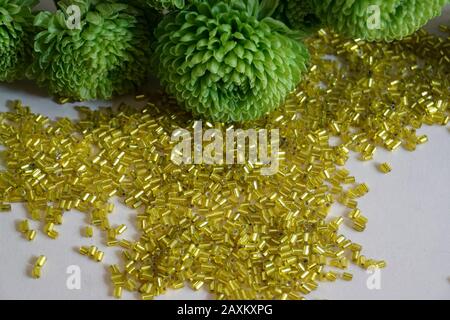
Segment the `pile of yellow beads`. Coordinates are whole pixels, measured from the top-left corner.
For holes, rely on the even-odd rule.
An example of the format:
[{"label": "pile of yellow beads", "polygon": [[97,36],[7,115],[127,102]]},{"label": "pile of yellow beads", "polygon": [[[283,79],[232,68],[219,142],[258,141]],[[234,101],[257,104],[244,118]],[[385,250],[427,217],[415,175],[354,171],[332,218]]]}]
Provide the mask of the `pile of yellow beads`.
[{"label": "pile of yellow beads", "polygon": [[[340,231],[347,223],[358,231],[364,231],[368,221],[358,209],[358,199],[370,191],[366,184],[358,184],[344,166],[352,150],[359,153],[361,160],[371,160],[378,146],[392,151],[402,146],[407,150],[413,150],[427,139],[415,133],[422,125],[446,125],[449,120],[450,85],[448,75],[450,67],[450,41],[422,31],[400,42],[377,44],[342,39],[335,34],[322,30],[307,42],[313,51],[311,74],[290,97],[282,108],[262,120],[239,126],[207,123],[207,127],[226,131],[232,128],[276,128],[280,130],[280,168],[275,176],[262,176],[256,165],[176,165],[170,158],[174,145],[170,136],[176,128],[192,128],[193,122],[189,115],[179,111],[173,100],[161,95],[142,108],[122,105],[116,109],[104,108],[95,111],[79,106],[80,120],[60,119],[54,121],[33,113],[19,102],[14,103],[12,112],[0,113],[0,143],[6,147],[3,154],[7,170],[0,172],[0,203],[25,202],[31,219],[43,222],[48,237],[57,238],[57,228],[63,221],[64,212],[74,209],[89,214],[91,225],[105,232],[107,245],[123,247],[123,266],[114,265],[110,268],[115,297],[120,298],[123,290],[139,292],[143,299],[150,299],[170,289],[179,289],[187,283],[196,291],[204,287],[220,299],[299,299],[316,289],[321,281],[352,280],[352,275],[345,271],[351,262],[364,268],[385,266],[386,262],[367,258],[362,253],[361,245],[353,242]],[[136,209],[136,225],[141,233],[138,240],[128,240],[121,237],[126,226],[111,227],[108,217],[115,209],[109,201],[116,195],[130,208]],[[337,201],[349,209],[344,216],[333,216],[330,211]],[[79,252],[101,262],[96,247],[82,247]],[[331,137],[337,137],[340,142],[331,144]]]}]

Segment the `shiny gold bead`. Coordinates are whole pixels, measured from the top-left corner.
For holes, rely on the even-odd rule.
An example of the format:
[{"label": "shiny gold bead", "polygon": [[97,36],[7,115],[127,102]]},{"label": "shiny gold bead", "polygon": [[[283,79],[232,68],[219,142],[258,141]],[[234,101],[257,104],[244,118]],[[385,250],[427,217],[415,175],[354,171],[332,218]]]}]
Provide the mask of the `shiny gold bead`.
[{"label": "shiny gold bead", "polygon": [[27,233],[30,230],[29,225],[29,221],[27,220],[24,220],[20,221],[18,226],[18,230],[23,233]]},{"label": "shiny gold bead", "polygon": [[26,236],[29,241],[33,241],[36,237],[37,233],[35,230],[28,230]]},{"label": "shiny gold bead", "polygon": [[351,281],[353,279],[353,275],[351,273],[345,272],[342,275],[342,279],[346,281]]},{"label": "shiny gold bead", "polygon": [[381,164],[380,164],[378,168],[379,168],[380,172],[387,174],[388,173],[392,171],[392,170],[391,166],[387,163],[383,163]]},{"label": "shiny gold bead", "polygon": [[41,255],[42,256],[39,256],[35,264],[36,266],[41,267],[46,263],[47,259],[45,256]]},{"label": "shiny gold bead", "polygon": [[86,225],[85,230],[84,232],[86,237],[91,238],[93,237],[93,228],[91,226],[87,226]]},{"label": "shiny gold bead", "polygon": [[121,286],[116,286],[115,285],[114,290],[113,296],[118,299],[119,299],[123,296],[122,295],[123,290]]},{"label": "shiny gold bead", "polygon": [[103,260],[104,256],[104,252],[102,251],[97,251],[94,256],[95,261],[100,262]]},{"label": "shiny gold bead", "polygon": [[41,268],[36,266],[34,267],[33,268],[31,272],[32,277],[36,279],[37,279],[41,278]]},{"label": "shiny gold bead", "polygon": [[11,205],[9,204],[5,204],[1,202],[0,203],[0,212],[10,212],[11,210]]}]

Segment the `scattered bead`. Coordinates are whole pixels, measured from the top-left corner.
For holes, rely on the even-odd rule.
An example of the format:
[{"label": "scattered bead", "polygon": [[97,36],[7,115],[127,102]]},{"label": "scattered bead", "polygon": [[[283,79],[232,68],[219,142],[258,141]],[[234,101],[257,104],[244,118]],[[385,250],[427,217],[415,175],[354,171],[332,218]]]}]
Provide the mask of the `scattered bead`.
[{"label": "scattered bead", "polygon": [[85,236],[88,238],[92,238],[93,236],[93,228],[90,226],[86,226],[85,231]]},{"label": "scattered bead", "polygon": [[9,204],[5,204],[0,202],[0,212],[10,212],[11,210],[11,205]]},{"label": "scattered bead", "polygon": [[353,275],[351,273],[345,272],[342,275],[342,279],[346,281],[351,281],[353,279]]},{"label": "scattered bead", "polygon": [[29,241],[33,241],[35,238],[37,234],[38,233],[34,230],[28,230],[26,236],[26,237]]},{"label": "scattered bead", "polygon": [[381,164],[380,164],[378,168],[379,168],[380,172],[384,173],[385,174],[390,173],[392,170],[391,166],[387,163],[383,163]]}]

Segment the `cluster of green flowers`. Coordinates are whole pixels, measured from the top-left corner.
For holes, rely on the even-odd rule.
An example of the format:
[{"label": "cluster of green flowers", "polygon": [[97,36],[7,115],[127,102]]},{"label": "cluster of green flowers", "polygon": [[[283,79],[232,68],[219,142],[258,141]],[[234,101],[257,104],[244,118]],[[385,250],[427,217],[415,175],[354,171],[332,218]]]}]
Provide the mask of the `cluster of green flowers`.
[{"label": "cluster of green flowers", "polygon": [[[142,11],[124,3],[108,0],[63,0],[58,2],[59,9],[56,13],[46,12],[40,12],[36,17],[34,23],[36,30],[34,45],[35,58],[29,71],[30,75],[53,95],[79,100],[86,100],[99,98],[107,99],[116,94],[126,94],[139,86],[146,80],[150,70],[150,56],[151,28]],[[69,19],[76,19],[75,12],[70,10],[71,5],[76,5],[80,10],[79,24]]]},{"label": "cluster of green flowers", "polygon": [[24,77],[26,66],[31,61],[33,37],[33,21],[34,17],[31,8],[36,5],[37,0],[24,0],[18,1],[4,0],[0,0],[0,81],[6,82],[10,82]]},{"label": "cluster of green flowers", "polygon": [[[25,77],[33,79],[53,96],[68,98],[72,100],[109,99],[114,95],[131,92],[146,82],[150,73],[155,72],[166,90],[195,115],[216,121],[246,121],[261,117],[280,105],[289,92],[296,88],[307,69],[309,54],[301,39],[321,27],[329,27],[342,34],[355,38],[392,41],[411,34],[437,15],[450,0],[409,1],[397,0],[164,0],[56,0],[57,12],[31,12],[38,0],[0,0],[0,81],[11,81]],[[374,18],[379,20],[373,29],[367,22]],[[374,17],[374,5],[379,11],[379,15]]]}]

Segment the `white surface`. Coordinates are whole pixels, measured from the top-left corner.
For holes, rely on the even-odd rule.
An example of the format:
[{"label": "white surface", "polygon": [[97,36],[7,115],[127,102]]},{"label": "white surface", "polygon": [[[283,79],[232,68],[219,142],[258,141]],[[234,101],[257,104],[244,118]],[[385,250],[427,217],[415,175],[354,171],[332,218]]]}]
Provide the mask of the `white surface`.
[{"label": "white surface", "polygon": [[[352,159],[346,166],[358,180],[369,183],[371,192],[358,203],[369,220],[368,229],[363,233],[358,233],[345,226],[343,233],[349,238],[362,244],[366,255],[375,258],[385,259],[389,266],[381,272],[381,290],[369,290],[365,282],[371,275],[358,268],[351,267],[355,279],[350,283],[342,281],[330,284],[324,283],[309,297],[321,299],[450,299],[450,238],[449,225],[450,203],[450,127],[425,127],[419,132],[429,135],[430,142],[420,147],[413,154],[402,150],[394,153],[379,151],[374,162],[365,163]],[[75,212],[66,213],[59,240],[53,241],[39,233],[35,242],[27,242],[15,229],[16,222],[27,217],[22,205],[14,205],[12,213],[0,215],[0,299],[111,299],[111,291],[106,264],[119,262],[119,254],[112,249],[103,247],[100,242],[81,237],[81,230],[85,222],[83,214]],[[76,112],[70,107],[57,105],[42,92],[29,83],[18,83],[0,86],[0,111],[6,111],[6,101],[19,98],[35,112],[54,117],[76,117]],[[94,243],[106,251],[105,264],[97,264],[77,253],[77,247]],[[41,280],[34,280],[29,277],[30,266],[36,256],[44,253],[48,258]],[[81,268],[81,290],[67,290],[67,267],[75,264]],[[204,299],[209,297],[206,292],[193,293],[189,288],[163,295],[160,299]],[[114,214],[114,222],[131,224],[134,220],[134,212],[121,206]],[[393,172],[387,176],[377,172],[374,165],[387,160],[393,167]],[[448,9],[443,18],[448,21],[450,14]],[[124,298],[137,298],[133,295],[125,293]],[[93,108],[100,103],[89,103]],[[133,236],[128,230],[125,236]]]}]

